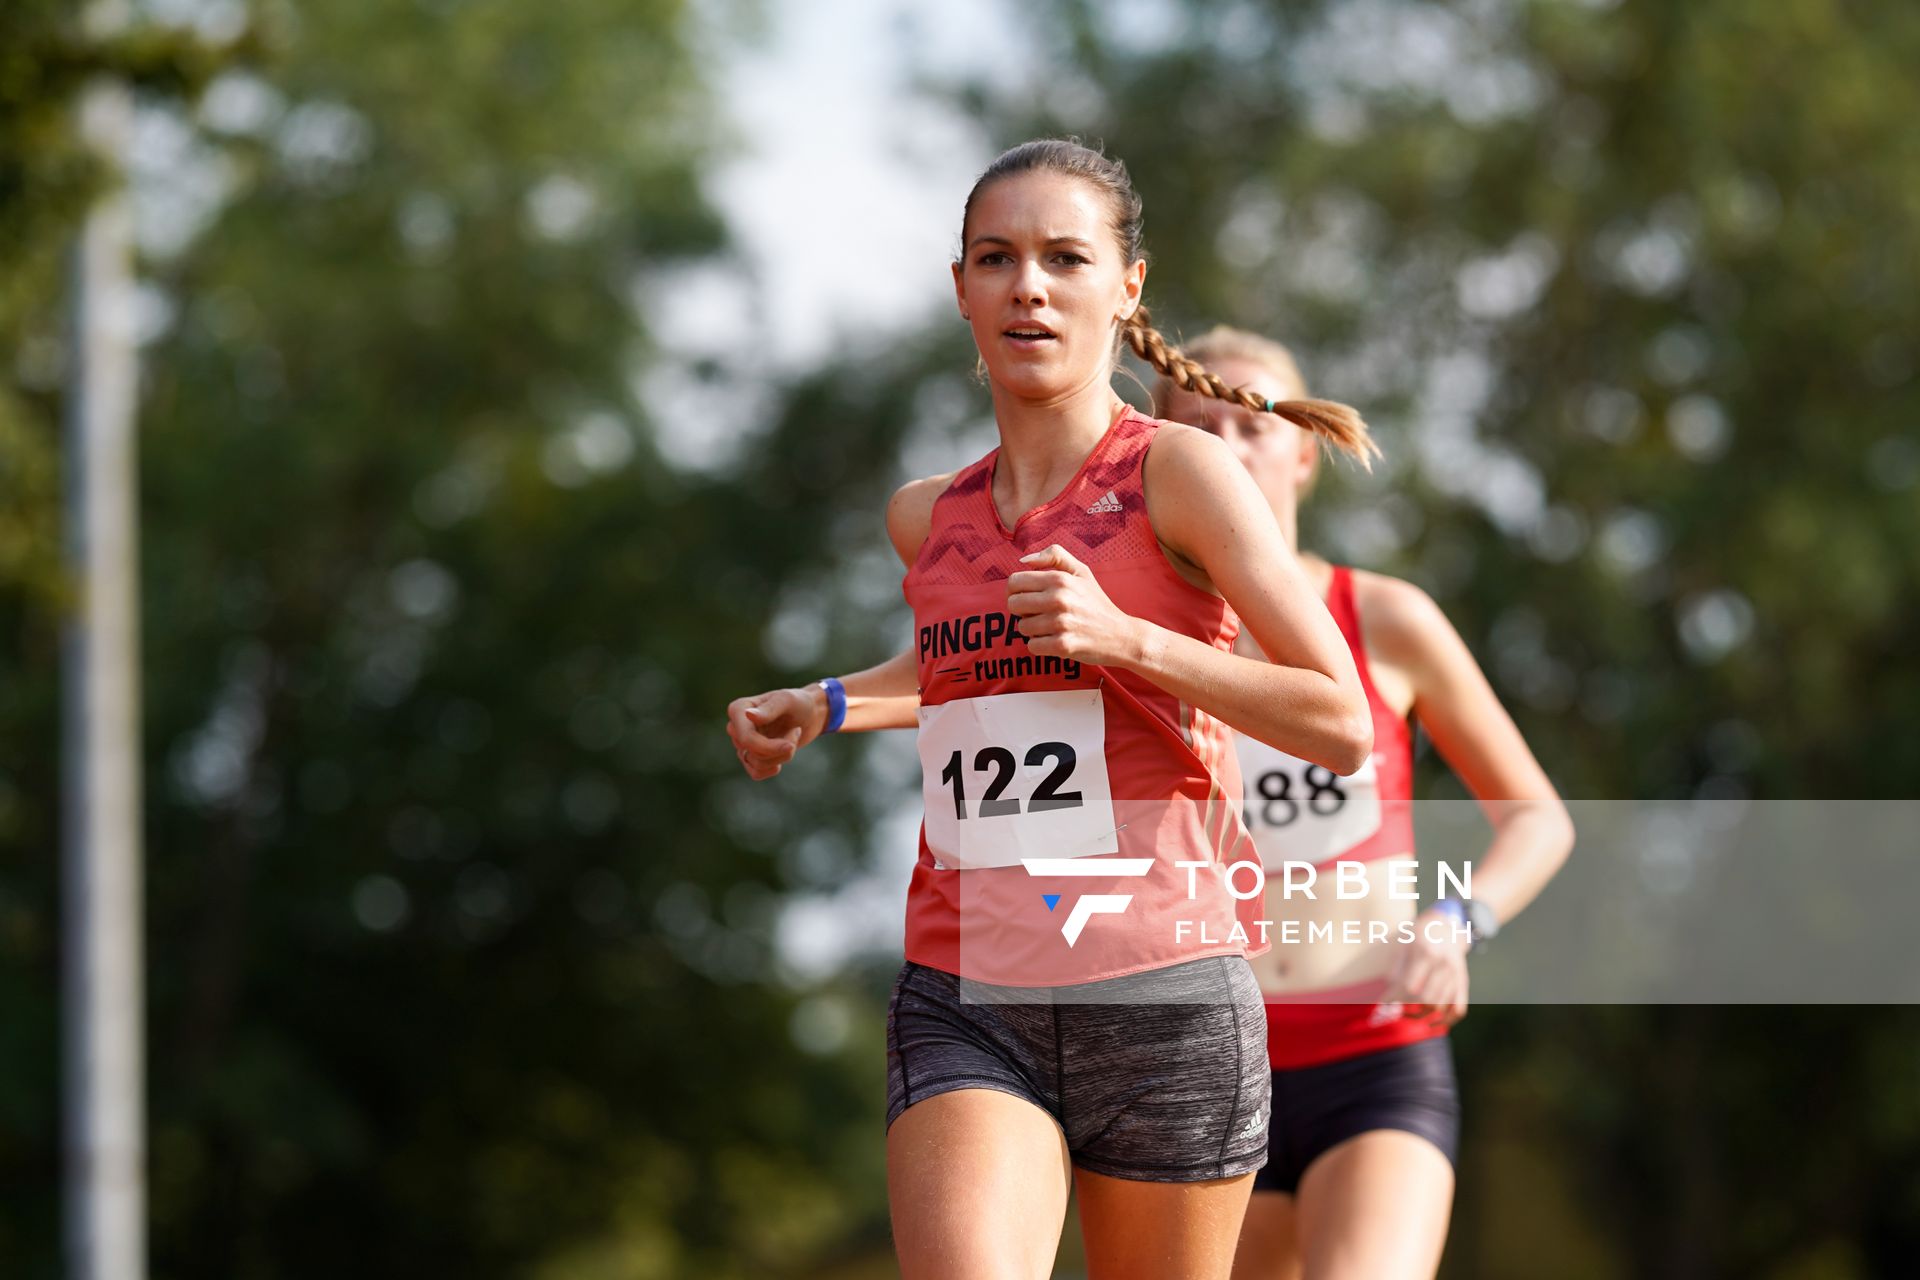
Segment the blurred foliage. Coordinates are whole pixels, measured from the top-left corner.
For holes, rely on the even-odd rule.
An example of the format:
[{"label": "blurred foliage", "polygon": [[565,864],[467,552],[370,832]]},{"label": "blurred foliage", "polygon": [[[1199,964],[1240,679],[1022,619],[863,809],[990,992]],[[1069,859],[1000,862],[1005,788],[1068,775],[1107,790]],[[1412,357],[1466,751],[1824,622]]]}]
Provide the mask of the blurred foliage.
[{"label": "blurred foliage", "polygon": [[[898,641],[896,576],[877,516],[891,481],[949,466],[983,410],[957,324],[772,385],[751,348],[677,371],[674,396],[646,375],[671,363],[646,325],[663,291],[729,255],[700,179],[725,153],[709,78],[713,18],[675,0],[253,5],[254,28],[221,50],[152,30],[105,48],[76,41],[69,2],[8,0],[0,18],[0,812],[0,1253],[7,1275],[56,1271],[57,434],[61,252],[97,175],[71,137],[72,91],[96,65],[137,78],[159,212],[148,214],[143,460],[153,1241],[156,1277],[434,1274],[602,1277],[886,1274],[877,967],[817,987],[783,967],[773,930],[788,894],[832,891],[903,790],[866,742],[806,754],[774,788],[738,781],[718,725],[728,696],[871,660]],[[1425,583],[1455,619],[1570,796],[1901,796],[1916,774],[1920,353],[1919,11],[1892,1],[1141,3],[1034,9],[1042,77],[1032,92],[961,90],[1000,142],[1060,130],[1105,138],[1146,196],[1156,317],[1171,334],[1227,319],[1294,342],[1317,391],[1363,407],[1391,455],[1371,480],[1343,471],[1307,508],[1311,543]],[[1450,1274],[1896,1275],[1920,1239],[1920,1028],[1909,1010],[1480,1009],[1458,1034],[1469,1121]],[[688,434],[732,440],[698,471],[663,460]]]},{"label": "blurred foliage", "polygon": [[0,610],[12,611],[15,590],[37,596],[42,606],[56,601],[60,593],[55,416],[65,361],[58,296],[74,226],[103,175],[73,126],[79,90],[96,73],[114,73],[146,94],[175,98],[197,91],[218,69],[250,55],[251,39],[213,44],[171,29],[144,25],[91,39],[82,33],[74,0],[11,0],[0,12],[0,500]]},{"label": "blurred foliage", "polygon": [[[141,427],[147,756],[152,1240],[155,1276],[534,1275],[555,1279],[788,1274],[872,1240],[878,1219],[880,1082],[871,1001],[779,979],[770,943],[781,892],[851,867],[869,807],[857,753],[821,754],[780,794],[734,777],[719,715],[729,695],[796,678],[769,623],[781,585],[820,571],[857,535],[837,506],[877,516],[917,356],[853,382],[822,376],[775,398],[734,467],[690,475],[663,466],[638,375],[656,359],[645,316],[664,272],[724,256],[723,232],[699,189],[700,166],[720,155],[693,14],[676,2],[260,7],[272,54],[183,100],[155,91],[142,97],[143,178],[147,345]],[[0,975],[10,1070],[0,1086],[0,1252],[9,1276],[55,1273],[56,1018],[57,611],[15,581],[6,598],[21,641],[5,650]],[[9,320],[47,349],[47,376],[10,341],[10,389],[38,401],[40,509],[11,507],[23,465],[8,457],[10,509],[46,548],[57,546],[51,417],[59,371],[55,264],[93,177],[71,140],[70,84],[23,88],[3,161],[37,185],[0,190],[0,220],[36,237],[32,274],[8,255]],[[811,833],[810,853],[781,856],[787,831]]]},{"label": "blurred foliage", "polygon": [[[1047,84],[1036,98],[961,88],[1003,141],[1063,131],[1102,140],[1128,164],[1146,201],[1154,316],[1170,334],[1226,320],[1294,343],[1316,393],[1358,404],[1380,432],[1389,463],[1368,478],[1343,468],[1302,513],[1306,545],[1420,581],[1453,616],[1563,791],[1572,797],[1905,797],[1920,774],[1920,668],[1910,644],[1920,620],[1920,134],[1920,11],[1907,3],[1480,0],[1460,5],[1357,0],[1346,3],[1224,4],[1057,5],[1045,10]],[[1562,1275],[1883,1275],[1901,1272],[1920,1238],[1920,1021],[1911,1009],[1482,1009],[1457,1033],[1469,1125],[1448,1275]],[[1461,794],[1437,760],[1425,760],[1426,794]]]},{"label": "blurred foliage", "polygon": [[1920,9],[1807,0],[1788,5],[1359,0],[1335,5],[1135,5],[1133,23],[1109,22],[1102,5],[1052,8],[1055,74],[1041,100],[976,98],[1008,138],[1065,130],[1107,140],[1146,196],[1156,315],[1171,332],[1226,320],[1297,343],[1316,390],[1363,406],[1389,448],[1388,466],[1307,507],[1309,538],[1429,586],[1487,661],[1570,796],[1904,796],[1920,771],[1920,669],[1907,644],[1920,619],[1920,137],[1905,125],[1920,109]]},{"label": "blurred foliage", "polygon": [[174,30],[141,27],[92,38],[83,33],[72,0],[12,0],[0,9],[0,637],[0,937],[0,1058],[9,1068],[0,1079],[0,1249],[8,1274],[50,1274],[58,1215],[54,1156],[57,1138],[53,888],[58,792],[54,782],[59,688],[54,677],[60,612],[66,598],[60,563],[59,413],[66,360],[61,295],[71,241],[85,206],[105,176],[75,129],[79,91],[95,73],[112,72],[151,96],[176,98],[204,83],[222,61],[245,53],[238,44],[216,47]]},{"label": "blurred foliage", "polygon": [[80,60],[69,56],[73,38],[68,0],[19,0],[0,9],[0,614],[12,635],[21,623],[19,592],[33,592],[46,607],[58,597],[59,501],[53,410],[63,369],[57,337],[58,297],[65,248],[99,175],[70,125],[82,75]]}]

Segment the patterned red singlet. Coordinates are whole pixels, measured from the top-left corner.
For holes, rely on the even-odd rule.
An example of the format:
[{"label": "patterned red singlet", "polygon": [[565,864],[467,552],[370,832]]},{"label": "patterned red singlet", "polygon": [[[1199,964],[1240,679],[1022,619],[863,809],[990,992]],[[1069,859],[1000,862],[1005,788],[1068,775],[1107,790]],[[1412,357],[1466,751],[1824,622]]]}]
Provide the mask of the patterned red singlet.
[{"label": "patterned red singlet", "polygon": [[970,979],[1010,986],[1061,985],[1125,975],[1209,956],[1258,952],[1259,899],[1236,904],[1223,885],[1224,865],[1257,857],[1238,813],[1239,775],[1228,727],[1131,672],[1032,654],[1006,606],[1008,576],[1022,569],[1019,558],[1057,542],[1088,567],[1119,609],[1230,652],[1240,623],[1226,602],[1185,582],[1165,558],[1148,520],[1141,468],[1160,422],[1125,409],[1061,493],[1006,529],[990,496],[998,449],[959,473],[933,506],[930,531],[902,586],[914,615],[921,704],[920,746],[927,811],[907,900],[906,959]]},{"label": "patterned red singlet", "polygon": [[[1246,819],[1269,870],[1269,886],[1279,882],[1278,864],[1289,859],[1324,867],[1339,861],[1361,862],[1413,854],[1411,726],[1382,697],[1371,676],[1350,567],[1334,566],[1326,604],[1350,647],[1372,716],[1375,748],[1365,766],[1345,779],[1240,735],[1236,744],[1246,779]],[[1397,1005],[1380,1003],[1384,979],[1288,998],[1268,997],[1269,1062],[1277,1070],[1318,1065],[1429,1039],[1446,1031],[1425,1021],[1402,1017]],[[1330,872],[1319,877],[1323,886],[1334,879]]]}]

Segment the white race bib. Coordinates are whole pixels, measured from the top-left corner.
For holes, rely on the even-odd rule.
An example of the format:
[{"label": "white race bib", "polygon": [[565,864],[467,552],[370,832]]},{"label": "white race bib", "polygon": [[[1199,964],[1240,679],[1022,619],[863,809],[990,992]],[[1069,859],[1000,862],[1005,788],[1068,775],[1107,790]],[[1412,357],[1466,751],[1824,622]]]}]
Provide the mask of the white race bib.
[{"label": "white race bib", "polygon": [[1318,865],[1341,855],[1380,831],[1382,823],[1377,767],[1371,754],[1355,774],[1344,777],[1281,751],[1252,737],[1235,733],[1244,790],[1243,819],[1254,840],[1266,869],[1275,870],[1288,861]]},{"label": "white race bib", "polygon": [[1019,865],[1022,858],[1073,858],[1119,851],[1105,754],[1104,711],[1099,689],[1007,694],[968,698],[920,708],[918,746],[922,764],[926,839],[937,866],[974,869]]}]

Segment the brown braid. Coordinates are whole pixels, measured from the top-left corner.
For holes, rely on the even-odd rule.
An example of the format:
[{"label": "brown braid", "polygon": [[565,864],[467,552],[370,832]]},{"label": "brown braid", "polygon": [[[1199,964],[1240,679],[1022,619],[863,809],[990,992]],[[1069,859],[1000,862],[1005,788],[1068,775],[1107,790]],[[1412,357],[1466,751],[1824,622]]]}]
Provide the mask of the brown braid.
[{"label": "brown braid", "polygon": [[1345,404],[1319,399],[1292,399],[1273,402],[1246,390],[1230,386],[1200,363],[1169,343],[1152,325],[1147,308],[1141,304],[1124,323],[1122,333],[1130,348],[1176,388],[1243,406],[1255,412],[1272,412],[1318,435],[1371,470],[1371,459],[1381,453],[1359,413]]}]

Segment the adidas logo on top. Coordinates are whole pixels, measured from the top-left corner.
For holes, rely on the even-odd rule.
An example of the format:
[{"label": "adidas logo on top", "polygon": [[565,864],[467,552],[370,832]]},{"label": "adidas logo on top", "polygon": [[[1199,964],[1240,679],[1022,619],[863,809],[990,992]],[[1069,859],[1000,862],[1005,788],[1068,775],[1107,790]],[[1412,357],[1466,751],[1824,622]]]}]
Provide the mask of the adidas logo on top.
[{"label": "adidas logo on top", "polygon": [[1120,513],[1123,509],[1122,504],[1113,491],[1109,490],[1104,496],[1087,508],[1087,514]]}]

